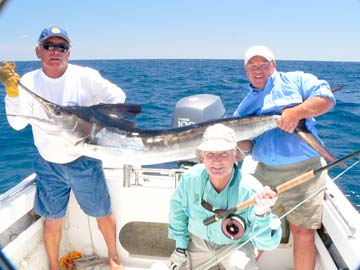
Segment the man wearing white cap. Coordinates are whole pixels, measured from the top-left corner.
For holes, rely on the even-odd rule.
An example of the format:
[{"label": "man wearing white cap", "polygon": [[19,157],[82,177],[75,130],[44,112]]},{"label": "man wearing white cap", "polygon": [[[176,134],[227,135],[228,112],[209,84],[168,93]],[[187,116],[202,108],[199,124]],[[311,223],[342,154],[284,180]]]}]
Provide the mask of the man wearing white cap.
[{"label": "man wearing white cap", "polygon": [[[259,162],[256,169],[255,176],[263,185],[267,185],[273,188],[290,179],[305,172],[321,167],[325,161],[311,148],[293,133],[300,120],[305,119],[306,128],[320,140],[317,134],[314,117],[321,115],[334,106],[335,100],[328,83],[310,74],[298,71],[294,72],[277,72],[274,54],[270,49],[264,46],[253,46],[246,51],[244,61],[246,73],[250,81],[249,94],[241,101],[233,116],[245,117],[250,115],[281,114],[281,118],[278,122],[278,128],[265,133],[251,141],[243,141],[238,144],[243,151],[251,151],[254,159]],[[314,269],[315,255],[314,232],[321,226],[323,193],[320,193],[298,207],[287,216],[294,239],[294,265],[296,270]],[[274,213],[280,215],[293,208],[326,184],[326,171],[313,180],[280,194],[279,199],[272,209]]]},{"label": "man wearing white cap", "polygon": [[[110,198],[105,180],[101,161],[91,158],[78,155],[74,150],[75,146],[67,144],[56,135],[46,133],[38,127],[32,126],[34,141],[39,153],[33,163],[33,168],[36,174],[36,192],[34,210],[37,214],[45,218],[44,229],[44,241],[49,260],[50,270],[59,270],[59,249],[61,238],[62,223],[65,216],[71,189],[73,191],[82,210],[88,215],[95,217],[108,249],[110,270],[121,269],[116,246],[116,229],[115,220],[112,213]],[[35,51],[37,56],[41,61],[41,68],[27,73],[21,79],[22,84],[40,96],[54,103],[65,106],[70,105],[88,106],[103,103],[124,103],[126,96],[122,89],[105,79],[95,69],[74,65],[68,63],[70,55],[70,38],[65,30],[55,25],[44,29],[41,33]],[[5,100],[7,114],[23,115],[46,119],[47,115],[40,104],[34,103],[30,95],[18,88],[19,75],[15,71],[15,63],[8,63],[4,61],[0,71],[0,80],[4,85],[7,94]],[[27,120],[9,116],[8,121],[11,126],[17,130],[23,129],[29,124]]]},{"label": "man wearing white cap", "polygon": [[[175,240],[177,247],[167,262],[170,270],[191,269],[207,269],[212,265],[207,265],[210,260],[216,259],[215,264],[220,263],[226,269],[257,269],[255,259],[256,253],[255,248],[269,250],[277,247],[281,238],[281,227],[278,217],[270,213],[270,208],[277,199],[277,194],[268,187],[261,187],[255,178],[249,175],[243,175],[237,166],[236,141],[235,133],[232,129],[221,124],[217,124],[208,128],[205,132],[201,143],[196,150],[200,154],[203,164],[196,165],[183,174],[180,179],[179,184],[171,200],[170,208],[169,237]],[[214,215],[234,207],[238,204],[254,197],[256,198],[256,204],[245,209],[239,210],[219,220],[206,225],[203,221]],[[224,256],[224,250],[233,244],[243,244],[241,248]]]}]

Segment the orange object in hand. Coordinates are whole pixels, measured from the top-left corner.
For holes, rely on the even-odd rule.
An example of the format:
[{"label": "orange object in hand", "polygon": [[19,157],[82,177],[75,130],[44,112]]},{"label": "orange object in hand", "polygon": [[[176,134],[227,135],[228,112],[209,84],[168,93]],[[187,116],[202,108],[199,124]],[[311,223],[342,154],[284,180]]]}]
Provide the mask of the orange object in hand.
[{"label": "orange object in hand", "polygon": [[19,94],[18,86],[17,83],[20,79],[19,75],[15,72],[15,68],[16,66],[14,62],[12,62],[8,63],[7,61],[3,60],[2,65],[0,68],[0,80],[4,86],[7,94],[10,97],[17,97]]}]

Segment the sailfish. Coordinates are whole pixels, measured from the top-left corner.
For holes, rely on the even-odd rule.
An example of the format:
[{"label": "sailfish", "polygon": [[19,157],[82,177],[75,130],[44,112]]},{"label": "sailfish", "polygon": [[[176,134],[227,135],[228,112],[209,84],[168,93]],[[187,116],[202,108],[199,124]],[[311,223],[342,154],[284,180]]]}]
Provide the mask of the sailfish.
[{"label": "sailfish", "polygon": [[[276,128],[280,115],[222,118],[194,124],[182,127],[165,129],[140,129],[131,121],[122,118],[127,117],[134,117],[141,112],[141,106],[136,104],[101,104],[90,106],[61,106],[53,103],[39,96],[19,82],[19,86],[41,104],[49,119],[40,119],[32,116],[7,114],[11,117],[23,117],[30,123],[55,136],[60,136],[74,146],[76,151],[80,154],[103,160],[108,167],[119,167],[125,164],[134,165],[141,165],[158,164],[167,162],[191,159],[195,158],[195,149],[200,143],[205,129],[209,126],[220,123],[232,128],[235,132],[238,141],[253,139],[267,131]],[[306,130],[304,125],[300,125],[294,132],[322,156],[332,162],[336,160],[311,133]]]}]

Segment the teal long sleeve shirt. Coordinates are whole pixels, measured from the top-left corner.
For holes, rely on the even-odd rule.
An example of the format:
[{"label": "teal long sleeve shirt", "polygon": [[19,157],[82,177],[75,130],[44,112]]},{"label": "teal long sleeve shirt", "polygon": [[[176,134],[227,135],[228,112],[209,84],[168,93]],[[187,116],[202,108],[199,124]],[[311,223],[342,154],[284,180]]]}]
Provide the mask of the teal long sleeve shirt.
[{"label": "teal long sleeve shirt", "polygon": [[[183,248],[188,248],[189,232],[207,241],[220,245],[226,245],[240,242],[244,242],[250,238],[254,246],[263,250],[268,250],[276,248],[279,244],[281,239],[281,229],[279,220],[277,216],[270,213],[263,217],[259,217],[254,214],[253,206],[247,208],[236,212],[240,216],[245,219],[247,229],[239,240],[233,240],[225,236],[221,228],[222,220],[213,223],[209,225],[204,225],[203,220],[215,214],[204,208],[201,204],[202,199],[211,204],[214,209],[229,209],[246,200],[253,198],[255,194],[256,179],[250,175],[242,176],[240,171],[235,165],[232,178],[224,189],[219,194],[213,187],[210,182],[208,174],[203,164],[198,164],[191,168],[181,176],[178,187],[172,197],[170,205],[169,238],[176,240],[176,247]],[[270,223],[276,224],[276,228],[270,228]],[[267,227],[261,234],[257,233]]]}]

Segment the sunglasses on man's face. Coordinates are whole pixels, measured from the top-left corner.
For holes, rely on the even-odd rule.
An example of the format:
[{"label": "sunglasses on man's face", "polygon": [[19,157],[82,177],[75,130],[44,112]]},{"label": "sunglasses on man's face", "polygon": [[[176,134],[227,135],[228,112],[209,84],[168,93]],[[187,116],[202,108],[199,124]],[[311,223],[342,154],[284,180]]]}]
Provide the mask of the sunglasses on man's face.
[{"label": "sunglasses on man's face", "polygon": [[46,50],[50,51],[54,51],[56,49],[60,52],[67,52],[69,50],[69,46],[67,44],[61,43],[57,44],[48,42],[49,43],[46,43],[42,44],[42,47]]}]

